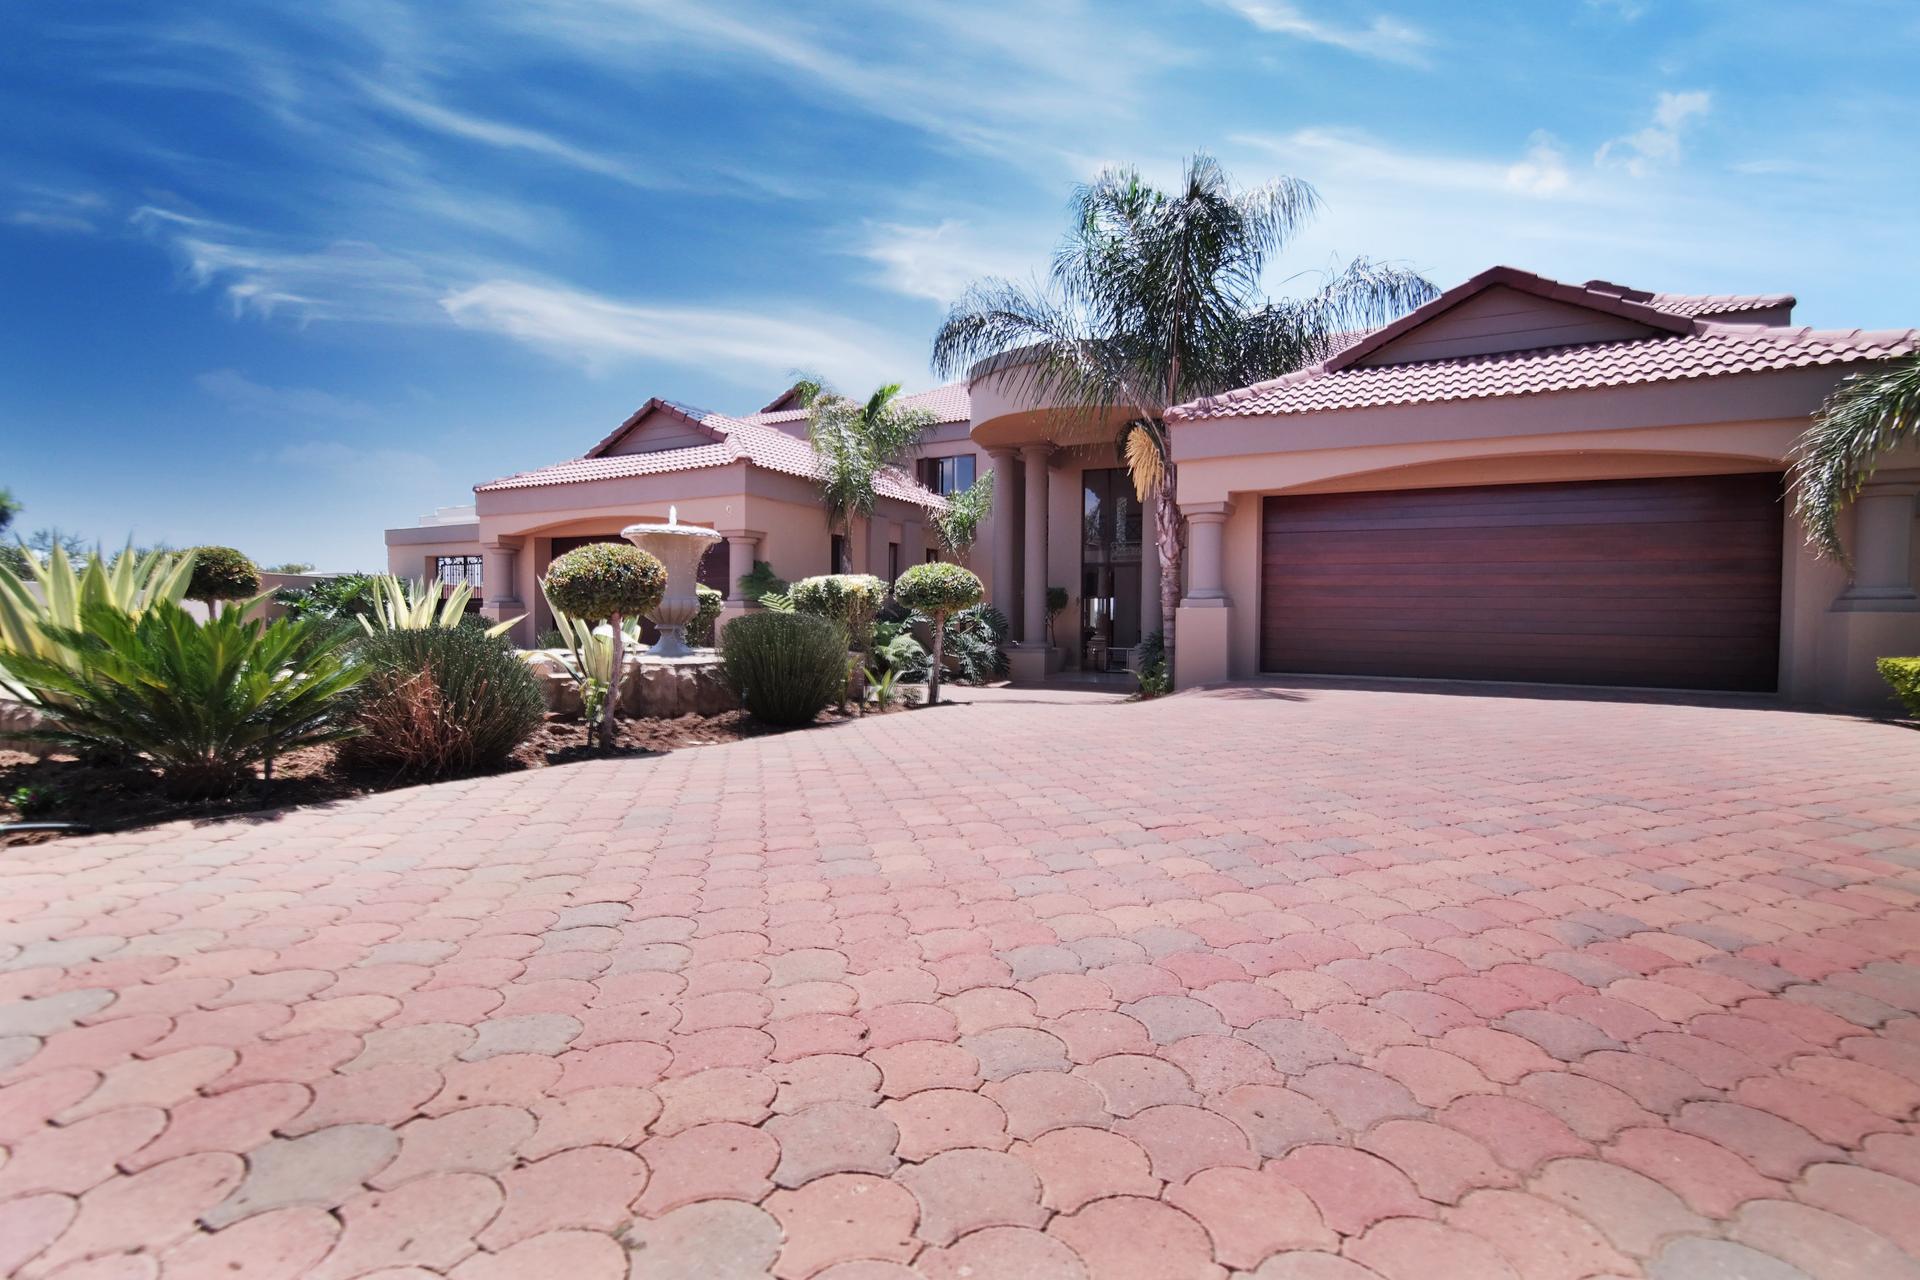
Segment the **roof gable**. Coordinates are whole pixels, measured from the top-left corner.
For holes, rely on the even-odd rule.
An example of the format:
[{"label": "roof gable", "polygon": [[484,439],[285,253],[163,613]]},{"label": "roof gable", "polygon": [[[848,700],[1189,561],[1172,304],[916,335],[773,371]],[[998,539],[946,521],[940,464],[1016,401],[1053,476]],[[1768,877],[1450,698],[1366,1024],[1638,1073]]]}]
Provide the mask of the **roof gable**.
[{"label": "roof gable", "polygon": [[1693,321],[1619,294],[1560,283],[1513,268],[1496,265],[1333,355],[1324,365],[1325,371],[1509,352],[1693,331]]},{"label": "roof gable", "polygon": [[721,442],[726,434],[709,423],[703,415],[697,415],[672,402],[655,397],[638,409],[585,454],[587,458],[660,452]]}]

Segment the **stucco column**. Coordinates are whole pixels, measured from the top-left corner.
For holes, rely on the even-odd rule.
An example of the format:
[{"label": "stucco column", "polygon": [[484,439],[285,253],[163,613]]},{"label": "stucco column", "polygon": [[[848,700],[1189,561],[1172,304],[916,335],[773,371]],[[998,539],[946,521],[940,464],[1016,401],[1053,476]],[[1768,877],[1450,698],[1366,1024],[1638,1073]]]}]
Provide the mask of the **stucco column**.
[{"label": "stucco column", "polygon": [[1011,448],[993,448],[988,450],[994,487],[993,496],[990,601],[1012,621],[1019,612],[1015,588],[1019,523],[1014,506],[1016,490],[1015,450]]},{"label": "stucco column", "polygon": [[515,580],[515,570],[518,547],[502,542],[482,544],[482,594],[483,612],[497,620],[509,611],[519,611],[522,603],[518,596]]},{"label": "stucco column", "polygon": [[1231,510],[1231,503],[1192,503],[1182,508],[1188,523],[1188,587],[1181,601],[1182,606],[1224,607],[1229,604],[1224,588],[1224,527]]},{"label": "stucco column", "polygon": [[1024,446],[1022,452],[1025,468],[1025,515],[1023,539],[1025,573],[1021,615],[1022,621],[1021,642],[1033,646],[1045,646],[1045,601],[1047,582],[1049,459],[1054,449],[1050,444]]},{"label": "stucco column", "polygon": [[732,528],[719,530],[726,539],[729,569],[728,586],[725,596],[725,604],[742,609],[748,608],[748,600],[741,594],[740,579],[753,573],[759,544],[765,536],[761,531]]},{"label": "stucco column", "polygon": [[1870,481],[1853,501],[1854,527],[1851,550],[1854,567],[1853,582],[1834,604],[1837,609],[1865,611],[1903,611],[1920,609],[1920,599],[1913,590],[1913,549],[1916,512],[1916,495],[1920,495],[1920,481]]},{"label": "stucco column", "polygon": [[1155,632],[1162,630],[1162,568],[1152,507],[1155,497],[1151,495],[1143,512],[1141,558],[1141,621],[1140,634],[1143,641]]}]

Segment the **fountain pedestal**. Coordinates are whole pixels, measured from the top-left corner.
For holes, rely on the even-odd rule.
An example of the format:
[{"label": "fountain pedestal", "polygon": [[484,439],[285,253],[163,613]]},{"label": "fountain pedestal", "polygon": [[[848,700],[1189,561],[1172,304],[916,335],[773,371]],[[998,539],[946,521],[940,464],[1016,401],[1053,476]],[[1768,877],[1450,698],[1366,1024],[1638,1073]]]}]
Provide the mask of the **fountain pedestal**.
[{"label": "fountain pedestal", "polygon": [[647,653],[657,658],[685,658],[696,652],[685,641],[684,630],[698,613],[697,572],[700,561],[711,546],[723,536],[711,529],[677,524],[677,508],[671,508],[668,523],[638,524],[625,527],[620,535],[640,549],[657,557],[667,569],[667,584],[660,603],[646,615],[659,631],[659,638]]}]

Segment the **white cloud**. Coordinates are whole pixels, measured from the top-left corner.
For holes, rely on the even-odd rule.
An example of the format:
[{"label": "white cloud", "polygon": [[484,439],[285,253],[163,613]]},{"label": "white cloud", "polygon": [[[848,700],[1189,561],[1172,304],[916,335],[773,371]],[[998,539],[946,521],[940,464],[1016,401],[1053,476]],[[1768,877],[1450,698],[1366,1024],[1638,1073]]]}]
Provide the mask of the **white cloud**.
[{"label": "white cloud", "polygon": [[272,386],[253,381],[236,369],[227,368],[209,371],[196,376],[195,382],[203,390],[236,412],[279,417],[331,419],[347,421],[368,420],[379,416],[373,406],[363,401],[314,388]]},{"label": "white cloud", "polygon": [[1565,191],[1572,181],[1565,163],[1565,154],[1551,134],[1537,129],[1530,135],[1528,148],[1523,159],[1509,167],[1506,174],[1506,184],[1513,189],[1535,196],[1551,196]]},{"label": "white cloud", "polygon": [[440,302],[448,318],[464,328],[498,334],[559,359],[598,371],[638,358],[726,371],[753,378],[782,377],[795,368],[819,370],[842,385],[861,385],[892,370],[924,366],[926,355],[908,356],[898,337],[834,316],[799,313],[776,315],[759,310],[669,306],[619,300],[580,289],[495,278],[449,293]]},{"label": "white cloud", "polygon": [[1470,155],[1414,151],[1390,146],[1360,131],[1345,127],[1308,127],[1280,136],[1238,135],[1231,140],[1236,144],[1254,147],[1298,173],[1311,175],[1316,183],[1351,181],[1452,191],[1515,194],[1539,198],[1569,195],[1574,185],[1557,140],[1542,130],[1531,134],[1523,157],[1512,162]]},{"label": "white cloud", "polygon": [[1633,133],[1603,143],[1594,156],[1596,164],[1617,164],[1635,176],[1643,176],[1655,164],[1671,164],[1679,159],[1681,148],[1681,131],[1692,121],[1708,113],[1711,107],[1711,94],[1703,89],[1678,92],[1663,91],[1657,97],[1651,124]]},{"label": "white cloud", "polygon": [[1416,64],[1425,62],[1425,50],[1431,41],[1425,32],[1399,19],[1378,15],[1362,26],[1343,25],[1311,16],[1300,5],[1283,0],[1214,0],[1263,31],[1326,45],[1375,59]]},{"label": "white cloud", "polygon": [[573,168],[637,186],[654,185],[632,162],[568,142],[544,131],[464,113],[418,96],[405,94],[383,85],[364,80],[360,86],[368,99],[387,110],[424,128],[496,148],[533,154]]},{"label": "white cloud", "polygon": [[107,201],[99,194],[89,191],[76,191],[36,185],[23,185],[16,188],[16,206],[4,216],[9,224],[48,232],[85,234],[98,231],[100,217],[106,210]]},{"label": "white cloud", "polygon": [[[887,223],[868,223],[865,242],[853,252],[879,267],[871,281],[904,296],[928,299],[944,307],[954,302],[971,283],[986,277],[1023,278],[1045,259],[1043,253],[1017,251],[1004,242],[983,237],[970,222],[950,219],[928,226]],[[1037,249],[1047,244],[1044,238],[1031,236]]]}]

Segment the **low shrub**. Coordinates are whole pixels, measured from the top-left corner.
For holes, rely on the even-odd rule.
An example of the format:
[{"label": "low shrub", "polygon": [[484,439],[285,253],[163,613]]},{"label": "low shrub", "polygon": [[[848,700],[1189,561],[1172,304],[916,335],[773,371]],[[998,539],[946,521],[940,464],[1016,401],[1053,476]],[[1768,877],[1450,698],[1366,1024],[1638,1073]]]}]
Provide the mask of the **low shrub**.
[{"label": "low shrub", "polygon": [[601,746],[611,751],[615,737],[615,720],[625,668],[624,620],[641,618],[661,602],[667,583],[667,571],[660,559],[629,544],[594,543],[579,547],[554,560],[540,585],[552,610],[591,627],[603,622],[610,623],[610,651],[607,658],[608,690],[600,716]]},{"label": "low shrub", "polygon": [[1011,666],[1005,648],[1011,627],[1004,613],[988,604],[980,603],[949,615],[944,628],[944,657],[957,682],[970,685],[981,685],[1006,676]]},{"label": "low shrub", "polygon": [[702,584],[695,584],[698,607],[695,617],[686,625],[685,640],[689,645],[697,647],[712,647],[714,643],[714,628],[723,607],[724,597],[720,591]]},{"label": "low shrub", "polygon": [[787,594],[795,611],[822,617],[841,623],[847,630],[852,648],[865,651],[872,642],[875,619],[886,602],[888,591],[887,584],[878,577],[862,574],[831,574],[807,578],[793,585]]},{"label": "low shrub", "polygon": [[1920,719],[1920,657],[1879,658],[1877,668],[1909,715]]},{"label": "low shrub", "polygon": [[221,546],[198,546],[188,552],[193,558],[190,580],[185,594],[188,598],[207,604],[210,609],[218,602],[246,599],[259,594],[261,586],[260,571],[251,560],[237,549]]},{"label": "low shrub", "polygon": [[380,631],[360,641],[358,655],[367,675],[353,697],[353,721],[363,732],[348,742],[342,752],[349,762],[419,778],[444,778],[499,767],[544,721],[544,708],[538,685],[526,663],[504,642],[472,628],[454,627]]},{"label": "low shrub", "polygon": [[977,576],[960,566],[945,562],[931,562],[912,566],[902,573],[895,584],[894,593],[900,605],[929,617],[933,628],[934,650],[929,682],[929,705],[937,704],[943,661],[947,617],[952,614],[978,604],[984,593],[983,585]]},{"label": "low shrub", "polygon": [[749,713],[772,725],[790,726],[810,723],[820,711],[844,697],[847,680],[847,633],[838,622],[807,614],[765,611],[730,620],[722,634],[723,669]]},{"label": "low shrub", "polygon": [[755,606],[783,611],[792,611],[787,595],[789,584],[775,573],[768,562],[755,560],[752,572],[738,577],[737,584],[743,598]]},{"label": "low shrub", "polygon": [[344,633],[320,620],[260,622],[232,609],[201,623],[173,602],[160,598],[136,617],[102,600],[81,607],[79,627],[44,626],[52,654],[0,647],[0,665],[39,705],[51,724],[35,735],[105,757],[142,759],[156,767],[167,790],[188,799],[228,794],[250,781],[255,763],[271,771],[273,757],[292,748],[337,740],[353,733],[346,697],[365,672],[346,657]]},{"label": "low shrub", "polygon": [[297,618],[318,617],[328,619],[342,619],[371,616],[375,610],[374,579],[368,575],[349,574],[316,582],[304,587],[283,587],[274,593],[274,599],[284,607],[287,616]]}]

